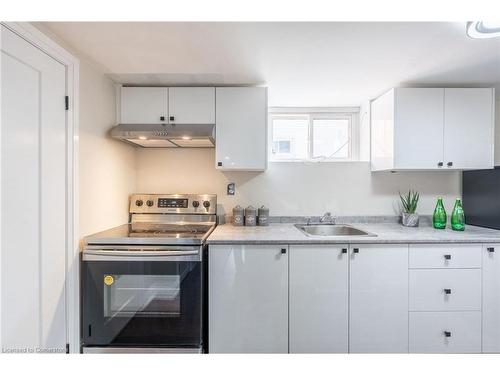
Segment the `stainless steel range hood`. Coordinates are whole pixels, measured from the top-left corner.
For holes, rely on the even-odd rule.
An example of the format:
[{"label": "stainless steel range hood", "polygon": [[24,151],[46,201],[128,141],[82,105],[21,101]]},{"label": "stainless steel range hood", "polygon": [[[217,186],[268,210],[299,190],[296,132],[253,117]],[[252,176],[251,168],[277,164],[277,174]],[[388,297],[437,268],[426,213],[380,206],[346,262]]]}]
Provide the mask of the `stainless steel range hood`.
[{"label": "stainless steel range hood", "polygon": [[191,147],[205,148],[214,147],[215,143],[215,124],[119,124],[111,129],[110,134],[113,138],[119,139],[141,147],[162,148],[182,147],[186,148]]}]

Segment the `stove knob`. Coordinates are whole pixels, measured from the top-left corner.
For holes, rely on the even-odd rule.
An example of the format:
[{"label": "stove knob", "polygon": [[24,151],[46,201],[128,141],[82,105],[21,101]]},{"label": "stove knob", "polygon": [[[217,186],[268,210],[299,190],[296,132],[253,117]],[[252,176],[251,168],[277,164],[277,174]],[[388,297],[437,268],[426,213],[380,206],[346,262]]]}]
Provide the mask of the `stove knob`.
[{"label": "stove knob", "polygon": [[154,205],[154,201],[152,200],[147,200],[146,204],[148,205],[146,206],[152,207]]},{"label": "stove knob", "polygon": [[138,199],[138,201],[137,199],[135,203],[137,207],[138,205],[139,207],[143,205],[143,200]]},{"label": "stove knob", "polygon": [[196,201],[196,200],[192,202],[192,206],[196,208],[199,207],[199,201]]},{"label": "stove knob", "polygon": [[203,204],[204,207],[208,209],[210,206],[210,202],[208,201],[204,201]]}]

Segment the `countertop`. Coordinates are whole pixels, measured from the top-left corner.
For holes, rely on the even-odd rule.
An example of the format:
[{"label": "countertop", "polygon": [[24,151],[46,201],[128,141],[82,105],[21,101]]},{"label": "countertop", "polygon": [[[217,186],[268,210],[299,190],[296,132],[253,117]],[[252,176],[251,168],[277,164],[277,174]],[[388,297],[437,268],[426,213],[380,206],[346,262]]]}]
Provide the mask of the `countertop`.
[{"label": "countertop", "polygon": [[355,223],[350,225],[377,236],[341,236],[331,237],[309,236],[303,233],[292,224],[277,223],[262,227],[237,227],[230,224],[218,225],[206,241],[209,244],[308,244],[351,243],[500,243],[500,230],[496,230],[472,226],[466,226],[465,231],[461,232],[454,231],[449,228],[442,230],[434,229],[430,224],[422,224],[416,228],[408,228],[396,223]]}]

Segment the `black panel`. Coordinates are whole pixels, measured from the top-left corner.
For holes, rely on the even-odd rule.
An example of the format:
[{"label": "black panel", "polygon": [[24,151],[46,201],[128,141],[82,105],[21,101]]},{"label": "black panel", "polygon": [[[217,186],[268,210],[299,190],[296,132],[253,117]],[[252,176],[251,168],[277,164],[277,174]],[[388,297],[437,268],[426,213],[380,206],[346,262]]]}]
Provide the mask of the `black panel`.
[{"label": "black panel", "polygon": [[495,169],[468,171],[463,172],[462,190],[463,192],[463,204],[466,220],[466,224],[496,229],[500,229],[500,167],[496,167]]}]

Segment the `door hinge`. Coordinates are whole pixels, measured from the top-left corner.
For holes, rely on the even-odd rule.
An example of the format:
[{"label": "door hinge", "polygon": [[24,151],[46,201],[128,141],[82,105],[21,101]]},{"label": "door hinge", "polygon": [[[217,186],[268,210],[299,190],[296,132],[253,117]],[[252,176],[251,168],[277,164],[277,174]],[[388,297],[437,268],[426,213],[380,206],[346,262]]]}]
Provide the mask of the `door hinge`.
[{"label": "door hinge", "polygon": [[69,354],[70,352],[70,346],[68,342],[66,345],[66,354]]},{"label": "door hinge", "polygon": [[65,110],[69,110],[69,96],[65,96]]}]

